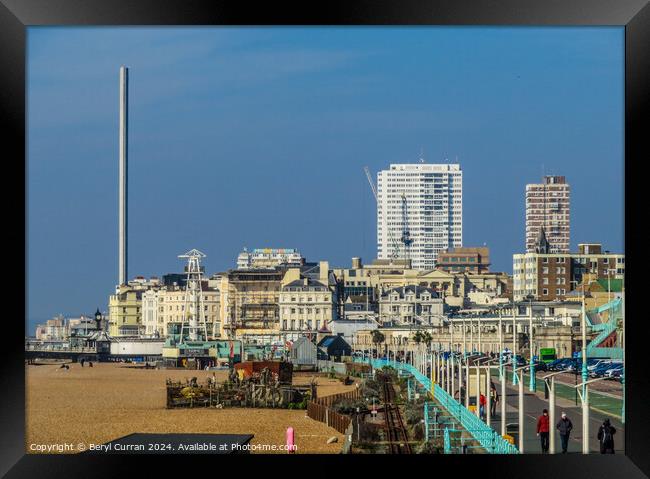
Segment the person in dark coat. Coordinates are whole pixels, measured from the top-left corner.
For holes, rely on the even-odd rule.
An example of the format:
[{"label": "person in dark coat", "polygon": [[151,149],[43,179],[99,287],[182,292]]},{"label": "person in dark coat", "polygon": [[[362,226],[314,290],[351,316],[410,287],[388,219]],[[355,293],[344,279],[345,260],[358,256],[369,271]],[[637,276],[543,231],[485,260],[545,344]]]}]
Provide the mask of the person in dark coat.
[{"label": "person in dark coat", "polygon": [[541,442],[542,453],[548,453],[549,447],[549,418],[547,409],[543,409],[543,414],[538,418],[537,425],[537,434],[540,438]]},{"label": "person in dark coat", "polygon": [[491,382],[490,394],[491,404],[490,402],[491,413],[492,417],[496,416],[497,404],[498,406],[499,400],[499,395],[496,387],[493,382],[492,384]]},{"label": "person in dark coat", "polygon": [[566,453],[567,452],[569,436],[573,426],[571,421],[567,416],[565,412],[562,412],[560,421],[557,423],[556,427],[559,432],[561,441],[562,453]]},{"label": "person in dark coat", "polygon": [[597,438],[600,442],[600,451],[602,455],[607,453],[614,454],[614,434],[616,433],[616,429],[612,426],[609,419],[607,418],[600,427],[598,431]]}]

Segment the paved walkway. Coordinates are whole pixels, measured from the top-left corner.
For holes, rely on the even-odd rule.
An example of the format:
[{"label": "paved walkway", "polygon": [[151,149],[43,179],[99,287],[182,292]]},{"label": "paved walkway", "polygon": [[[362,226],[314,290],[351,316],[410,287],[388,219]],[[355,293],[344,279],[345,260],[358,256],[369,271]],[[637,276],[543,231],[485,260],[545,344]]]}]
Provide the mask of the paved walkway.
[{"label": "paved walkway", "polygon": [[[524,437],[524,453],[541,453],[541,446],[540,439],[536,435],[536,427],[537,419],[544,408],[548,409],[548,400],[544,399],[543,391],[534,393],[528,391],[528,383],[526,380],[524,392],[524,408],[525,412]],[[582,415],[580,406],[575,406],[574,401],[557,397],[556,402],[556,422],[560,419],[561,412],[566,412],[573,425],[573,430],[570,436],[568,453],[582,453]],[[599,453],[599,443],[596,437],[599,427],[605,418],[609,417],[612,424],[616,429],[615,440],[615,452],[621,455],[624,451],[624,427],[618,419],[600,412],[591,410],[590,415],[590,452]],[[507,395],[506,404],[506,423],[518,423],[518,387],[513,386],[509,380],[506,384]],[[491,425],[496,431],[501,432],[500,405],[498,404],[496,416],[492,418]],[[555,427],[551,425],[552,431],[556,433],[556,452],[561,452],[560,439],[556,432]],[[498,376],[492,380],[497,387],[497,391],[501,391]]]},{"label": "paved walkway", "polygon": [[[604,417],[621,420],[622,412],[622,389],[617,392],[612,392],[611,385],[612,381],[606,380],[592,383],[589,390],[590,402],[591,408],[594,414],[600,413]],[[576,382],[576,378],[580,382],[582,378],[571,373],[558,375],[555,382],[556,388],[556,398],[562,398],[567,400],[575,406],[580,406],[580,400],[573,386]],[[544,382],[542,378],[548,372],[540,372],[536,374],[536,391],[543,396],[544,390]],[[529,375],[524,374],[524,383],[526,391],[528,391]],[[511,372],[507,372],[509,383],[512,384],[512,376]],[[602,389],[596,390],[597,386]]]}]

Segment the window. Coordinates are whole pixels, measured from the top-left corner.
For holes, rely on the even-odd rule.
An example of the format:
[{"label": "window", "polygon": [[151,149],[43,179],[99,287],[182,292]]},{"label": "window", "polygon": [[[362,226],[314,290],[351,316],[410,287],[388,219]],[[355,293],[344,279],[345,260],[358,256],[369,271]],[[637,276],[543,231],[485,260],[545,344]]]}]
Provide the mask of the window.
[{"label": "window", "polygon": [[544,289],[543,288],[542,293],[544,296],[548,295],[548,289]]}]

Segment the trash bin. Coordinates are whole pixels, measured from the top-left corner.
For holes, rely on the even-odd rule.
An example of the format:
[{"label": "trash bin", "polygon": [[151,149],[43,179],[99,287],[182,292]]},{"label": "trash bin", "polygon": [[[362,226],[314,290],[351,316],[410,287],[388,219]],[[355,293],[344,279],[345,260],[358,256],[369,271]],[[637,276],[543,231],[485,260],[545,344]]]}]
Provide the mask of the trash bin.
[{"label": "trash bin", "polygon": [[518,446],[519,442],[519,424],[517,423],[510,423],[506,424],[506,435],[509,436],[508,441],[509,443],[511,440],[513,445]]}]

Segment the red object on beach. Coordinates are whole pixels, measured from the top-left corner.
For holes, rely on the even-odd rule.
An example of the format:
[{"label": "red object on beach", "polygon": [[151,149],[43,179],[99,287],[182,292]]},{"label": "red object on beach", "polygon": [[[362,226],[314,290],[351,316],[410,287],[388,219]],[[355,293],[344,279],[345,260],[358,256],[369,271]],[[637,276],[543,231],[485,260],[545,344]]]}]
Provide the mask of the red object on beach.
[{"label": "red object on beach", "polygon": [[294,430],[292,427],[288,427],[286,433],[286,438],[287,452],[291,454],[295,452],[295,448],[296,448],[294,441]]}]

